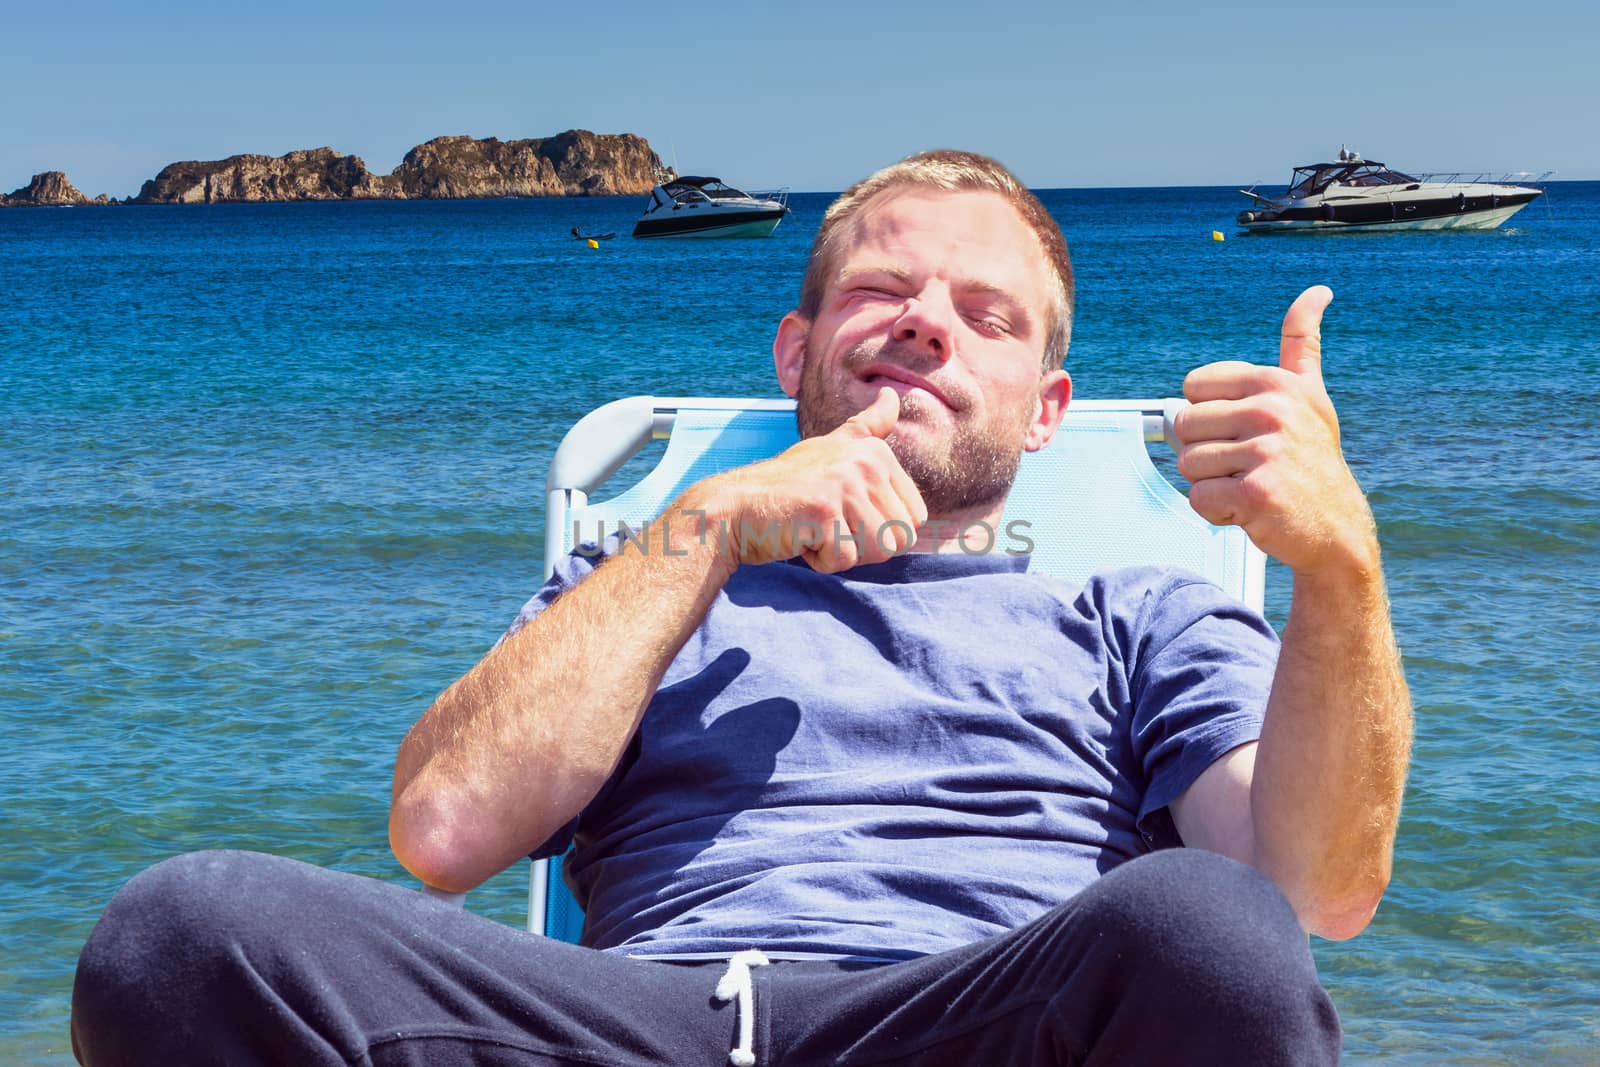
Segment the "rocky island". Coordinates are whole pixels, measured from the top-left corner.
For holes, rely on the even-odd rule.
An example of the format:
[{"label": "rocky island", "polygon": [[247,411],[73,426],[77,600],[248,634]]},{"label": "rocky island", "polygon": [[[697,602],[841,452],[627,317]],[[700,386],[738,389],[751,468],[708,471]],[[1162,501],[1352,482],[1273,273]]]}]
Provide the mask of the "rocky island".
[{"label": "rocky island", "polygon": [[102,194],[94,198],[87,197],[67,180],[66,175],[59,171],[48,171],[34,175],[29,184],[8,195],[0,194],[0,207],[19,206],[97,206],[113,204],[118,202]]},{"label": "rocky island", "polygon": [[[144,185],[137,195],[120,203],[149,204],[315,201],[362,199],[456,199],[509,197],[554,197],[646,194],[667,170],[645,139],[632,134],[609,135],[574,129],[548,138],[505,141],[458,136],[439,137],[412,148],[392,174],[374,175],[359,157],[324,148],[295,151],[280,157],[247,154],[216,161],[172,163]],[[27,186],[0,198],[0,206],[83,206],[119,203],[104,195],[91,199],[72,186],[61,171],[37,174]]]}]

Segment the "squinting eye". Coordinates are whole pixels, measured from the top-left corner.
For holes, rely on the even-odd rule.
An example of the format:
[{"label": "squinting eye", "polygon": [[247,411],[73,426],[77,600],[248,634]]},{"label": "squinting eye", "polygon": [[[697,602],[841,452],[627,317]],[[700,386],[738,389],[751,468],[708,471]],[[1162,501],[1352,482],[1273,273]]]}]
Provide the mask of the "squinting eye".
[{"label": "squinting eye", "polygon": [[981,331],[997,336],[1003,336],[1010,332],[1009,324],[1005,320],[986,316],[975,316],[971,319],[975,327]]},{"label": "squinting eye", "polygon": [[864,305],[880,305],[899,299],[889,291],[869,286],[854,286],[842,290],[837,300],[840,308],[858,308]]}]

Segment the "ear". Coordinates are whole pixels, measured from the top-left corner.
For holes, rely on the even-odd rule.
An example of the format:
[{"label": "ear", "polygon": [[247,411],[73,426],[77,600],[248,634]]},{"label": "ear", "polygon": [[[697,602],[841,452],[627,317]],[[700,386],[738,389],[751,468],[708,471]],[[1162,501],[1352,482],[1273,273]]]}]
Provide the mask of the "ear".
[{"label": "ear", "polygon": [[1041,377],[1034,417],[1025,440],[1024,449],[1030,452],[1039,450],[1050,443],[1070,403],[1072,390],[1070,376],[1063,370],[1054,370]]},{"label": "ear", "polygon": [[801,383],[805,354],[811,323],[797,311],[791,311],[781,320],[773,344],[773,354],[775,369],[780,386],[786,395],[796,398]]}]

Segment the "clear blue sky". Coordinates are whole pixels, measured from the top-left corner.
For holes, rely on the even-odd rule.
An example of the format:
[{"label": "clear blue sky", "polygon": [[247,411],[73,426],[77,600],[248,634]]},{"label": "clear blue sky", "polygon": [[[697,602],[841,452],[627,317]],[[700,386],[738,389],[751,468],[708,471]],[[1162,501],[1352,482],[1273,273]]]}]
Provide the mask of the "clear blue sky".
[{"label": "clear blue sky", "polygon": [[683,171],[717,173],[738,185],[834,191],[881,164],[925,147],[966,147],[997,155],[1034,187],[1282,183],[1292,165],[1329,157],[1343,142],[1405,170],[1556,170],[1560,179],[1600,179],[1600,79],[1592,53],[1600,43],[1600,4],[1463,0],[1432,4],[1176,3],[921,3],[599,2],[440,4],[285,0],[233,10],[227,0],[148,0],[134,5],[91,0],[65,7],[14,5],[0,24],[0,192],[20,187],[38,170],[62,169],[84,193],[129,196],[168,162],[330,145],[387,174],[411,146],[443,133],[518,139],[574,128],[640,134]]}]

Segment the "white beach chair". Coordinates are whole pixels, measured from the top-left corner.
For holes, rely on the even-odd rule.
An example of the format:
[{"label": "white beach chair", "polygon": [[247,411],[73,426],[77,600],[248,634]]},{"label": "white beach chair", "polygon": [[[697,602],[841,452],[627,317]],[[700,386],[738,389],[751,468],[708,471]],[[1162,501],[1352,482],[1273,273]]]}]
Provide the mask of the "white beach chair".
[{"label": "white beach chair", "polygon": [[[1018,519],[1034,547],[1030,567],[1078,584],[1098,570],[1138,564],[1162,564],[1199,573],[1259,611],[1263,606],[1265,561],[1240,528],[1211,526],[1194,513],[1183,496],[1152,465],[1146,441],[1173,441],[1172,420],[1183,400],[1075,401],[1050,447],[1025,456],[1005,512],[1002,530]],[[638,531],[689,485],[715,472],[770,457],[797,440],[793,401],[634,397],[609,403],[585,416],[566,435],[553,458],[548,476],[545,575],[580,541],[595,540],[601,522],[609,534],[621,522]],[[582,930],[582,913],[560,879],[560,860],[534,862],[530,878],[528,929],[575,942]],[[636,484],[606,500],[592,504],[588,497],[652,439],[668,441],[660,463]]]}]

